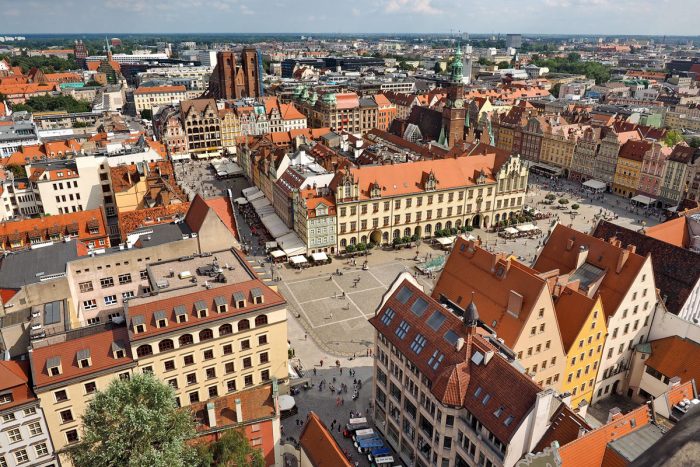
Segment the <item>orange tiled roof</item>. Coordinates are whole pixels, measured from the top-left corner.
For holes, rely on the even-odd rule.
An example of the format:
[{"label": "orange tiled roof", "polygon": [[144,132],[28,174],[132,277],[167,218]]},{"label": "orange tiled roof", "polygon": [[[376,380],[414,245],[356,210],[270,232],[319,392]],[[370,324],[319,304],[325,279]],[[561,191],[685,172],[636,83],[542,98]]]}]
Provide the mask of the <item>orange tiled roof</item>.
[{"label": "orange tiled roof", "polygon": [[587,433],[583,436],[560,447],[559,452],[563,467],[603,467],[603,461],[608,443],[616,440],[649,424],[650,420],[650,409],[644,405],[624,415],[618,415],[605,425]]},{"label": "orange tiled roof", "polygon": [[596,301],[582,293],[569,287],[565,287],[555,302],[555,311],[564,348],[565,353],[569,353],[590,314],[592,311]]},{"label": "orange tiled roof", "polygon": [[333,436],[325,425],[312,410],[308,415],[300,436],[299,442],[304,452],[314,467],[353,467],[347,458]]},{"label": "orange tiled roof", "polygon": [[47,73],[43,76],[50,82],[59,82],[63,83],[68,82],[82,82],[82,78],[79,74],[70,72],[62,72],[58,73]]},{"label": "orange tiled roof", "polygon": [[232,206],[230,200],[226,197],[222,196],[220,197],[210,198],[205,200],[206,204],[213,210],[231,233],[238,239],[238,235]]},{"label": "orange tiled roof", "polygon": [[688,248],[690,241],[689,230],[687,224],[687,218],[684,216],[667,221],[657,225],[646,228],[645,233],[648,236],[681,248]]},{"label": "orange tiled roof", "polygon": [[677,376],[680,377],[682,382],[686,382],[691,380],[700,381],[700,344],[689,339],[676,336],[671,336],[651,342],[651,356],[645,361],[645,365],[658,371],[670,378]]},{"label": "orange tiled roof", "polygon": [[238,392],[188,406],[198,421],[197,428],[198,432],[212,429],[207,411],[208,402],[214,404],[216,419],[215,427],[220,428],[238,426],[236,408],[236,400],[240,400],[243,423],[275,417],[275,407],[272,395],[272,385],[266,385]]},{"label": "orange tiled roof", "polygon": [[180,92],[185,93],[186,89],[184,85],[173,85],[171,86],[162,86],[144,87],[140,87],[135,90],[134,93],[140,95],[167,93],[173,93]]},{"label": "orange tiled roof", "polygon": [[[10,242],[19,239],[23,241],[24,248],[29,245],[31,239],[40,239],[44,241],[50,240],[50,235],[58,235],[62,237],[68,234],[77,234],[80,241],[85,242],[101,239],[105,239],[105,247],[109,247],[109,242],[105,218],[101,208],[96,209],[56,215],[0,223],[0,247],[8,250],[12,249]],[[91,234],[90,229],[97,229],[97,233]]]},{"label": "orange tiled roof", "polygon": [[16,84],[0,85],[0,94],[3,94],[7,96],[20,95],[27,95],[50,92],[58,90],[58,84],[50,84],[30,83],[28,84]]},{"label": "orange tiled roof", "polygon": [[[491,253],[479,247],[472,241],[468,241],[460,237],[458,238],[432,293],[433,298],[438,299],[441,295],[464,308],[474,291],[475,302],[478,306],[480,317],[483,322],[495,329],[499,337],[504,339],[506,345],[513,347],[519,336],[538,298],[547,284],[538,274],[513,259],[506,259],[501,255]],[[507,312],[510,290],[514,290],[523,296],[523,308],[517,317]],[[506,270],[502,277],[497,277],[493,267],[498,263]]]},{"label": "orange tiled roof", "polygon": [[667,400],[670,406],[673,406],[677,404],[686,399],[691,400],[697,398],[697,394],[695,392],[694,381],[689,380],[677,385],[672,387],[668,390],[666,394]]},{"label": "orange tiled roof", "polygon": [[592,429],[586,421],[578,415],[567,405],[562,403],[557,409],[550,419],[550,425],[545,433],[538,443],[533,452],[541,452],[546,448],[551,447],[552,442],[557,441],[560,446],[565,445],[577,439],[582,431],[587,432]]},{"label": "orange tiled roof", "polygon": [[[186,214],[190,205],[189,201],[178,204],[171,204],[167,206],[159,206],[152,208],[139,209],[118,214],[118,220],[120,232],[122,240],[125,240],[128,234],[133,232],[138,229],[147,226],[155,225],[163,223],[172,223],[174,216],[182,216]],[[161,218],[161,221],[156,220]]]},{"label": "orange tiled roof", "polygon": [[30,387],[30,366],[28,360],[20,361],[0,361],[0,392],[10,391],[12,397],[12,401],[1,405],[3,411],[26,403],[31,400],[37,400]]},{"label": "orange tiled roof", "polygon": [[297,120],[306,118],[296,107],[292,102],[288,104],[280,104],[280,112],[282,119],[287,120]]},{"label": "orange tiled roof", "polygon": [[[587,249],[586,263],[606,271],[598,290],[601,296],[605,313],[608,318],[615,313],[628,290],[635,280],[646,258],[598,238],[592,236],[558,224],[550,235],[534,265],[534,269],[540,272],[547,272],[558,269],[560,274],[567,274],[577,269],[577,263],[579,252]],[[620,257],[627,257],[618,273],[617,271]]]},{"label": "orange tiled roof", "polygon": [[[114,371],[116,368],[133,364],[128,339],[128,334],[125,326],[116,329],[94,333],[89,335],[68,340],[48,346],[35,348],[32,353],[32,372],[34,387],[39,388],[70,380],[103,371]],[[47,364],[54,357],[60,358],[62,373],[57,376],[49,376]],[[85,368],[78,367],[77,353],[89,348],[91,365]],[[124,350],[125,356],[121,358],[115,358],[112,349],[112,343],[119,343]]]}]

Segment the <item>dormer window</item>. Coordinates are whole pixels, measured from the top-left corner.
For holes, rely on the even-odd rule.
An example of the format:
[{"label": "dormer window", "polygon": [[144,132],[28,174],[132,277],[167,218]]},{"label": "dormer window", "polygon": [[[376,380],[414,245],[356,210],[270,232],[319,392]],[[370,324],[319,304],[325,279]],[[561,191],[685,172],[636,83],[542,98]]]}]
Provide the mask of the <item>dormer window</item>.
[{"label": "dormer window", "polygon": [[47,360],[47,371],[50,376],[57,376],[62,374],[62,368],[61,361],[60,357],[52,357]]},{"label": "dormer window", "polygon": [[195,310],[196,317],[203,318],[207,317],[208,308],[206,302],[199,300],[194,303]]},{"label": "dormer window", "polygon": [[180,305],[179,305],[175,307],[174,308],[175,318],[177,323],[183,323],[187,322],[187,312],[184,306]]},{"label": "dormer window", "polygon": [[432,191],[436,190],[437,186],[437,181],[434,172],[431,171],[428,175],[425,182],[425,190],[428,191]]},{"label": "dormer window", "polygon": [[227,310],[227,305],[225,297],[221,296],[217,296],[214,300],[216,308],[219,313],[225,313]]},{"label": "dormer window", "polygon": [[132,326],[134,333],[142,333],[146,331],[145,320],[144,316],[142,315],[137,315],[139,316],[134,316],[132,319]]},{"label": "dormer window", "polygon": [[168,323],[168,319],[167,319],[165,311],[160,310],[154,313],[154,317],[156,324],[157,328],[163,328],[167,327]]},{"label": "dormer window", "polygon": [[236,308],[245,308],[246,304],[246,299],[242,292],[234,292],[233,297]]},{"label": "dormer window", "polygon": [[112,354],[113,358],[118,359],[124,358],[126,355],[125,347],[122,341],[117,341],[113,342],[111,347],[112,349]]},{"label": "dormer window", "polygon": [[254,288],[252,289],[251,290],[252,302],[255,304],[262,304],[264,300],[264,297],[262,292],[260,288]]},{"label": "dormer window", "polygon": [[78,366],[81,368],[87,368],[91,366],[91,356],[90,349],[84,349],[77,352],[77,356]]},{"label": "dormer window", "polygon": [[13,398],[12,393],[6,393],[4,394],[0,394],[0,405],[7,404],[13,402]]},{"label": "dormer window", "polygon": [[375,181],[372,185],[370,191],[370,197],[373,198],[377,198],[381,197],[381,188],[378,183],[378,182]]}]

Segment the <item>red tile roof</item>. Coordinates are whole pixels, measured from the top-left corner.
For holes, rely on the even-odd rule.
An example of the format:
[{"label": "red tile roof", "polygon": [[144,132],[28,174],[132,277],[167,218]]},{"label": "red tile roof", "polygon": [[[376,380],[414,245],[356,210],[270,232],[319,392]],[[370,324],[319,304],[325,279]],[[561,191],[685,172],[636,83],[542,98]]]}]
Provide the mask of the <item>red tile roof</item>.
[{"label": "red tile roof", "polygon": [[562,403],[555,412],[550,419],[551,423],[547,430],[536,446],[533,452],[541,452],[546,448],[551,447],[552,442],[557,441],[560,446],[565,445],[577,439],[579,435],[588,432],[592,430],[591,426],[582,418],[570,409],[568,405]]},{"label": "red tile roof", "polygon": [[656,239],[681,248],[688,248],[690,241],[689,231],[687,223],[687,217],[682,216],[645,229],[645,234],[649,237]]},{"label": "red tile roof", "polygon": [[643,364],[658,371],[669,378],[680,377],[682,382],[686,382],[691,380],[700,381],[700,344],[689,339],[676,336],[671,336],[651,342],[651,355]]},{"label": "red tile roof", "polygon": [[561,446],[559,452],[563,467],[606,467],[603,461],[608,443],[618,439],[647,425],[651,422],[649,406],[644,405],[624,415],[619,415],[605,425],[586,434],[579,438]]},{"label": "red tile roof", "polygon": [[156,225],[164,223],[171,223],[176,216],[184,216],[188,211],[190,203],[188,202],[177,204],[171,204],[167,206],[159,206],[152,208],[147,208],[118,213],[118,220],[120,232],[122,240],[126,239],[127,235],[140,228],[147,226]]},{"label": "red tile roof", "polygon": [[238,392],[188,406],[198,422],[197,431],[211,430],[207,409],[207,403],[214,403],[216,419],[216,428],[221,428],[237,426],[236,400],[240,398],[243,423],[274,417],[276,413],[272,393],[272,385],[266,385]]},{"label": "red tile roof", "polygon": [[[462,307],[466,306],[473,292],[475,295],[475,301],[478,305],[480,319],[486,324],[494,328],[500,338],[504,339],[506,346],[514,346],[538,298],[547,289],[547,283],[534,271],[524,267],[514,259],[505,259],[504,255],[493,254],[481,248],[473,242],[459,236],[432,293],[433,298],[439,299],[441,295]],[[523,308],[517,317],[507,311],[509,299],[509,294],[512,289],[523,296]],[[497,277],[494,267],[498,263],[506,271],[502,277]]]},{"label": "red tile roof", "polygon": [[564,352],[568,354],[572,346],[576,343],[576,339],[593,310],[596,300],[590,298],[584,294],[569,287],[565,287],[555,302],[555,311],[564,348]]},{"label": "red tile roof", "polygon": [[315,413],[311,411],[308,416],[299,438],[299,442],[302,449],[314,467],[353,467],[347,458],[333,436],[329,431],[325,425]]},{"label": "red tile roof", "polygon": [[238,234],[233,209],[230,201],[228,197],[223,196],[221,197],[210,198],[204,201],[213,210],[231,233],[238,239]]},{"label": "red tile roof", "polygon": [[[445,405],[463,406],[503,443],[507,444],[529,414],[541,389],[527,376],[523,374],[498,353],[494,351],[494,347],[478,334],[463,324],[462,320],[415,286],[409,279],[403,279],[375,316],[368,321],[385,337],[433,383],[432,394]],[[413,350],[422,337],[424,346],[418,354]],[[464,344],[459,350],[455,344],[458,338],[464,339]],[[485,301],[478,298],[474,301],[479,309]],[[477,353],[484,359],[479,363],[473,362]],[[403,338],[396,332],[401,328],[406,330]],[[419,315],[413,310],[425,310]]]},{"label": "red tile roof", "polygon": [[0,392],[4,393],[9,392],[12,396],[12,401],[4,404],[0,405],[0,410],[4,411],[10,408],[18,406],[37,399],[30,388],[30,368],[29,361],[16,361],[10,360],[8,361],[0,361]]},{"label": "red tile roof", "polygon": [[652,149],[652,144],[647,141],[643,141],[627,140],[621,147],[619,153],[620,158],[632,160],[638,162],[642,162],[643,159],[646,152]]},{"label": "red tile roof", "polygon": [[[616,312],[627,292],[636,279],[647,258],[630,251],[589,235],[558,224],[551,234],[532,268],[542,273],[557,270],[562,274],[567,274],[576,270],[579,251],[587,250],[586,262],[606,272],[598,289],[602,299],[605,315],[609,317]],[[619,272],[617,272],[619,262],[621,258],[626,258]]]},{"label": "red tile roof", "polygon": [[[125,327],[95,333],[80,337],[72,338],[68,337],[66,341],[42,347],[37,347],[30,354],[34,387],[40,388],[95,373],[133,364],[128,339],[128,333]],[[62,373],[57,376],[49,376],[47,362],[54,357],[60,358]],[[89,348],[91,365],[85,368],[78,367],[77,353]],[[111,348],[113,343],[119,343],[124,350],[125,357],[115,359]]]}]

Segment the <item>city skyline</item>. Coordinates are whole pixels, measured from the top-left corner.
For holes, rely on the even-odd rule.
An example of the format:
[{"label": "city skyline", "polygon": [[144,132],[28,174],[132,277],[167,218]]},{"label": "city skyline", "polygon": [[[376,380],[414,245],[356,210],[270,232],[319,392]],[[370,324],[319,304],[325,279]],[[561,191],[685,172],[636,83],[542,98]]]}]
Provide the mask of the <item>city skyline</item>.
[{"label": "city skyline", "polygon": [[[378,2],[359,0],[349,6],[345,4],[328,4],[314,0],[256,2],[249,0],[216,0],[205,2],[201,0],[153,0],[149,2],[138,0],[107,1],[103,0],[30,0],[21,4],[7,0],[0,0],[0,9],[9,20],[1,34],[53,33],[58,34],[101,33],[115,30],[124,33],[162,33],[215,31],[222,33],[273,33],[277,32],[314,34],[331,33],[455,33],[459,31],[480,34],[515,32],[526,34],[615,35],[698,35],[693,20],[700,11],[700,6],[692,0],[665,0],[659,3],[648,0],[591,0],[533,0],[524,5],[516,0],[498,0],[488,3],[452,0],[385,0]],[[659,14],[659,8],[676,14]],[[80,21],[75,21],[79,10]]]}]

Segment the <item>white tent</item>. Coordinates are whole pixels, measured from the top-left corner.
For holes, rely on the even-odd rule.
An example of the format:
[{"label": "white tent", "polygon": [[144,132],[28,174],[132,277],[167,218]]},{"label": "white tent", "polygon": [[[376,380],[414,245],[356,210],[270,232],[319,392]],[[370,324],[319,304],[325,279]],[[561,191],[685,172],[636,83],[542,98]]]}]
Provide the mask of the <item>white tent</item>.
[{"label": "white tent", "polygon": [[240,205],[244,205],[248,204],[248,201],[243,197],[239,197],[234,200],[235,203]]},{"label": "white tent", "polygon": [[516,226],[517,231],[522,232],[529,232],[534,230],[537,228],[532,224],[521,224],[523,225]]},{"label": "white tent", "polygon": [[280,248],[284,251],[287,256],[300,255],[306,253],[307,248],[305,244],[301,240],[294,232],[289,232],[284,235],[280,237],[275,237],[278,243]]},{"label": "white tent", "polygon": [[254,186],[253,187],[249,187],[242,190],[242,195],[247,198],[251,195],[255,193],[260,192],[259,188],[258,188]]},{"label": "white tent", "polygon": [[295,255],[297,256],[293,256],[290,258],[290,262],[296,265],[298,265],[303,264],[308,262],[306,258],[302,255]]},{"label": "white tent", "polygon": [[294,397],[290,395],[281,395],[278,397],[279,407],[280,411],[286,411],[290,410],[295,407],[296,403]]},{"label": "white tent", "polygon": [[646,196],[642,195],[638,195],[630,199],[631,203],[632,202],[646,206],[648,206],[656,202],[656,199]]},{"label": "white tent", "polygon": [[506,233],[513,235],[518,233],[518,231],[516,228],[510,227],[506,227],[505,230]]},{"label": "white tent", "polygon": [[329,260],[325,252],[319,252],[315,253],[312,253],[312,259],[316,262]]},{"label": "white tent", "polygon": [[604,182],[593,179],[583,182],[583,186],[597,192],[604,191],[605,191],[607,185]]},{"label": "white tent", "polygon": [[257,191],[257,192],[247,195],[246,196],[247,200],[251,202],[258,199],[264,198],[264,194],[260,191]]},{"label": "white tent", "polygon": [[264,226],[272,237],[276,239],[284,235],[289,232],[289,230],[282,220],[275,214],[271,214],[266,216],[265,216],[260,219]]},{"label": "white tent", "polygon": [[270,255],[274,258],[279,258],[285,256],[285,253],[281,250],[274,250],[270,252]]},{"label": "white tent", "polygon": [[440,237],[436,239],[438,243],[442,246],[448,246],[454,243],[454,242],[456,238],[455,236],[451,236],[447,237]]}]

